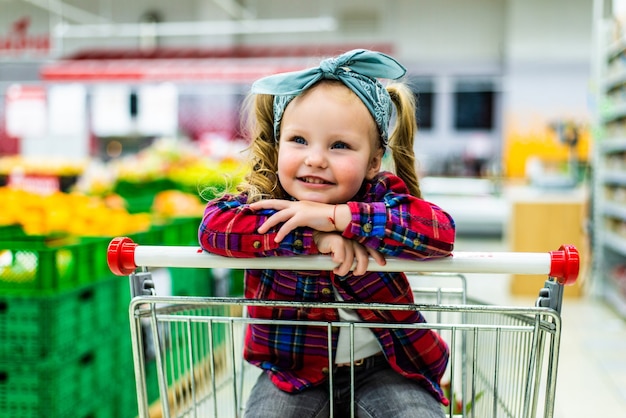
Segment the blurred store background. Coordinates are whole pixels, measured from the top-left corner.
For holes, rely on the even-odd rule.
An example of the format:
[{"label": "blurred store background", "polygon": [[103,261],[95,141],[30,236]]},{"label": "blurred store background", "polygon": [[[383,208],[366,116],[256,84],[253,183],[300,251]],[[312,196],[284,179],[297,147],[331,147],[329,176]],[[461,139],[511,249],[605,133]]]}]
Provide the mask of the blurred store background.
[{"label": "blurred store background", "polygon": [[[111,279],[103,252],[111,236],[130,235],[143,244],[194,245],[202,206],[201,191],[229,188],[237,180],[245,142],[241,139],[239,109],[253,80],[272,73],[309,67],[324,57],[362,46],[391,54],[408,67],[407,80],[418,101],[419,131],[415,145],[425,197],[449,211],[458,223],[459,249],[543,252],[558,249],[561,244],[576,244],[582,256],[581,279],[565,292],[572,304],[590,303],[610,318],[626,318],[626,175],[624,35],[626,12],[618,0],[392,0],[388,1],[188,0],[0,0],[0,416],[110,416],[94,412],[107,408],[111,416],[132,416],[135,401],[124,297],[111,301],[111,294],[125,294],[127,284]],[[173,294],[238,294],[240,272],[197,272],[195,280],[175,281],[180,272],[170,268],[162,285]],[[535,297],[544,279],[512,278],[495,287],[506,301]],[[97,337],[67,316],[93,317]],[[621,362],[621,375],[607,378],[612,389],[626,384],[626,364]],[[96,373],[109,367],[126,374],[104,383]],[[624,390],[614,396],[622,411],[626,404]],[[110,389],[121,381],[130,382],[122,391]],[[72,381],[60,397],[55,388]],[[85,368],[95,373],[85,384]],[[94,394],[81,394],[91,383]],[[558,397],[569,401],[566,389]]]}]

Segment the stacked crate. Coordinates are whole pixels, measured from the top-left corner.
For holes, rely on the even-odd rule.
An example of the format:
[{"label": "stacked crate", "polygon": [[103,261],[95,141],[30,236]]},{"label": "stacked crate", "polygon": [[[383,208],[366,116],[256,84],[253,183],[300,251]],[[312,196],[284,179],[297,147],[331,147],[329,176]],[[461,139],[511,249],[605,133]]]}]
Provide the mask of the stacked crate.
[{"label": "stacked crate", "polygon": [[[137,415],[136,390],[128,314],[130,295],[128,279],[111,274],[106,262],[107,248],[111,238],[32,237],[24,235],[17,227],[1,227],[0,232],[0,416],[10,418],[48,417],[53,418],[131,418]],[[201,218],[182,218],[168,220],[144,233],[131,234],[130,238],[142,245],[197,245],[197,229]],[[210,296],[216,293],[211,269],[171,268],[167,271],[171,280],[171,294],[177,296]],[[159,397],[154,360],[148,357],[146,363],[148,397],[152,403]],[[228,273],[241,283],[241,271]]]},{"label": "stacked crate", "polygon": [[125,280],[112,276],[106,265],[107,239],[81,239],[10,236],[4,231],[0,235],[0,417],[116,417],[118,401],[116,367],[122,353],[118,350],[123,334],[128,332],[127,309],[129,298],[128,285]]}]

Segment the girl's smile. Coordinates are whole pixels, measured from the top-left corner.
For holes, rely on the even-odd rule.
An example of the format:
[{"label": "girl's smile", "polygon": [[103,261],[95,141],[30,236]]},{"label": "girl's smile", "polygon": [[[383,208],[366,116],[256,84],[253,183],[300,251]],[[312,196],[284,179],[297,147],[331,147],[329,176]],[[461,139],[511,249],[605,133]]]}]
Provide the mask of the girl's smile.
[{"label": "girl's smile", "polygon": [[333,183],[317,177],[301,177],[297,179],[299,180],[310,185],[331,185],[335,183]]}]

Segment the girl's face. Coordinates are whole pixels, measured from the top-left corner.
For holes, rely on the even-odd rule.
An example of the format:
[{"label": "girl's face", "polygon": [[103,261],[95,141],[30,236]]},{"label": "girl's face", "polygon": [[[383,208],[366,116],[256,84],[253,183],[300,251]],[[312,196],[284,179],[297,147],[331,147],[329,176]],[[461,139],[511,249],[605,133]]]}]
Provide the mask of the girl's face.
[{"label": "girl's face", "polygon": [[278,155],[278,174],[281,185],[288,194],[298,200],[305,200],[332,204],[345,203],[355,196],[365,179],[371,179],[380,169],[383,151],[379,144],[377,128],[374,121],[367,108],[352,91],[340,83],[332,82],[322,82],[291,101],[286,108],[281,122]]}]

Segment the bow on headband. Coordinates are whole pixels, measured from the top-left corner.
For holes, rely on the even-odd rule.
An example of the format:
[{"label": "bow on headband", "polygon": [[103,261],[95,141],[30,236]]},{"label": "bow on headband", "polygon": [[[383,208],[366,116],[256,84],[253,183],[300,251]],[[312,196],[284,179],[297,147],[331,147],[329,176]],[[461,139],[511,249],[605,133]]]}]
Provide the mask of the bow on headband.
[{"label": "bow on headband", "polygon": [[376,78],[397,79],[405,75],[406,69],[393,58],[383,53],[361,49],[356,49],[333,58],[324,60],[316,67],[300,71],[277,74],[260,79],[252,85],[252,93],[274,95],[274,130],[275,140],[278,141],[280,124],[286,107],[291,100],[311,87],[320,80],[325,79],[339,80],[354,92],[366,106],[377,124],[383,144],[387,146],[388,136],[388,127],[392,109],[391,99],[387,91]]}]

